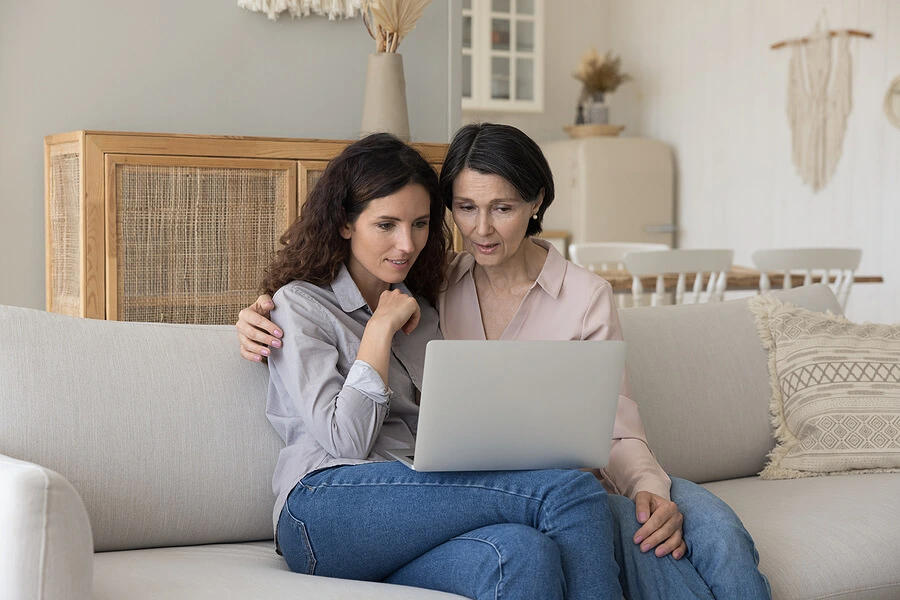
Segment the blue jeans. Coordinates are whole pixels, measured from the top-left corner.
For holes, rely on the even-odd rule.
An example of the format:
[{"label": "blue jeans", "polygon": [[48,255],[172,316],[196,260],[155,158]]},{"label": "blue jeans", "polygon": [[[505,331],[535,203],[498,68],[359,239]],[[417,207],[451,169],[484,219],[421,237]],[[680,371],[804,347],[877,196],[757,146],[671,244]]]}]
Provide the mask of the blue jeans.
[{"label": "blue jeans", "polygon": [[360,580],[379,581],[451,592],[474,599],[537,600],[569,599],[574,600],[620,599],[622,594],[614,554],[612,518],[603,486],[589,473],[573,470],[443,473],[420,473],[394,462],[328,468],[305,476],[290,494],[277,524],[277,543],[289,567],[295,572]]},{"label": "blue jeans", "polygon": [[684,517],[683,533],[687,548],[686,555],[677,561],[670,556],[658,559],[651,550],[644,554],[632,540],[640,525],[637,521],[634,501],[622,496],[609,495],[609,502],[616,524],[616,547],[617,561],[621,567],[620,580],[626,596],[634,600],[697,598],[725,600],[735,598],[754,600],[771,598],[768,581],[758,570],[759,557],[751,537],[737,516],[727,504],[707,490],[689,481],[672,477],[671,498],[678,506]]}]

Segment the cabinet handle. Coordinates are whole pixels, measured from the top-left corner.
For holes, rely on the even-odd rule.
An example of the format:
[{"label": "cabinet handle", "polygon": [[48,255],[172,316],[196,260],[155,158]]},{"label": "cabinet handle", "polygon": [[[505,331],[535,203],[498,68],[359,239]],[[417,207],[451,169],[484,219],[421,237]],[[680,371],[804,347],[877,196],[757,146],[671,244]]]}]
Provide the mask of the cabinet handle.
[{"label": "cabinet handle", "polygon": [[664,224],[660,225],[649,225],[644,227],[645,233],[674,233],[677,229],[677,225],[673,224]]}]

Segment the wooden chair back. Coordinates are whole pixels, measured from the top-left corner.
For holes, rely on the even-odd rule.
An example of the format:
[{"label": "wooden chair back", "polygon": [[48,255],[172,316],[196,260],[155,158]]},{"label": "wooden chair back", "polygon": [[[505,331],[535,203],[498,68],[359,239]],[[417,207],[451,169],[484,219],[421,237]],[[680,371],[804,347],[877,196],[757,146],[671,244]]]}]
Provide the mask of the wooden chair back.
[{"label": "wooden chair back", "polygon": [[[693,250],[678,249],[646,252],[630,252],[625,255],[623,261],[625,267],[632,276],[632,298],[634,306],[640,306],[643,293],[642,277],[656,275],[656,286],[650,302],[651,307],[665,304],[666,294],[665,274],[677,274],[674,298],[674,304],[684,304],[687,275],[694,275],[692,293],[689,297],[694,303],[722,301],[726,287],[726,275],[732,265],[733,249]],[[704,273],[710,274],[704,292]]]},{"label": "wooden chair back", "polygon": [[831,286],[843,309],[846,308],[855,273],[861,259],[862,250],[853,248],[788,248],[759,250],[753,253],[752,259],[756,268],[761,271],[760,282],[760,293],[767,293],[771,287],[768,273],[779,272],[784,274],[784,289],[792,288],[791,273],[800,270],[804,275],[803,285],[812,284],[816,275],[820,282]]},{"label": "wooden chair back", "polygon": [[576,264],[592,271],[603,271],[624,270],[623,259],[628,252],[669,250],[669,246],[665,244],[612,242],[584,242],[569,244],[569,259]]}]

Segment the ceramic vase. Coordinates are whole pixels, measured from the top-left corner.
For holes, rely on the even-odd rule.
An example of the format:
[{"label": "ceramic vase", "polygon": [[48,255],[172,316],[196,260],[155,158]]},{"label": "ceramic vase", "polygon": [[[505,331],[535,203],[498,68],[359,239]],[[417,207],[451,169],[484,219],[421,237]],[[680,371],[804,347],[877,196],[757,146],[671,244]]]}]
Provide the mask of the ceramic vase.
[{"label": "ceramic vase", "polygon": [[405,81],[402,58],[398,53],[381,52],[369,54],[360,136],[378,132],[389,132],[406,142],[410,138]]},{"label": "ceramic vase", "polygon": [[586,123],[595,124],[608,124],[609,120],[609,108],[603,92],[594,92],[588,101],[585,119]]}]

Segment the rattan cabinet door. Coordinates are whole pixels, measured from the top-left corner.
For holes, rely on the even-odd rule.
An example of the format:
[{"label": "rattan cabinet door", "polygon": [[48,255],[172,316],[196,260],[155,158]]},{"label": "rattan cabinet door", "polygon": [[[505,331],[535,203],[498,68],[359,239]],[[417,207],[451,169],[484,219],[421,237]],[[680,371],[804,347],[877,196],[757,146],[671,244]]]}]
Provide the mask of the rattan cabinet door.
[{"label": "rattan cabinet door", "polygon": [[297,214],[299,214],[302,207],[315,185],[319,180],[328,164],[328,161],[322,161],[302,160],[297,162],[298,175],[297,180],[298,184],[297,199]]},{"label": "rattan cabinet door", "polygon": [[297,162],[290,160],[277,160],[106,154],[106,318],[112,320],[204,324],[234,324],[240,309],[256,300],[263,273],[278,245],[278,239],[297,214]]},{"label": "rattan cabinet door", "polygon": [[47,269],[46,275],[47,297],[47,310],[71,316],[82,316],[84,283],[82,269],[83,265],[81,189],[82,156],[80,140],[73,138],[68,141],[45,146],[46,201]]}]

